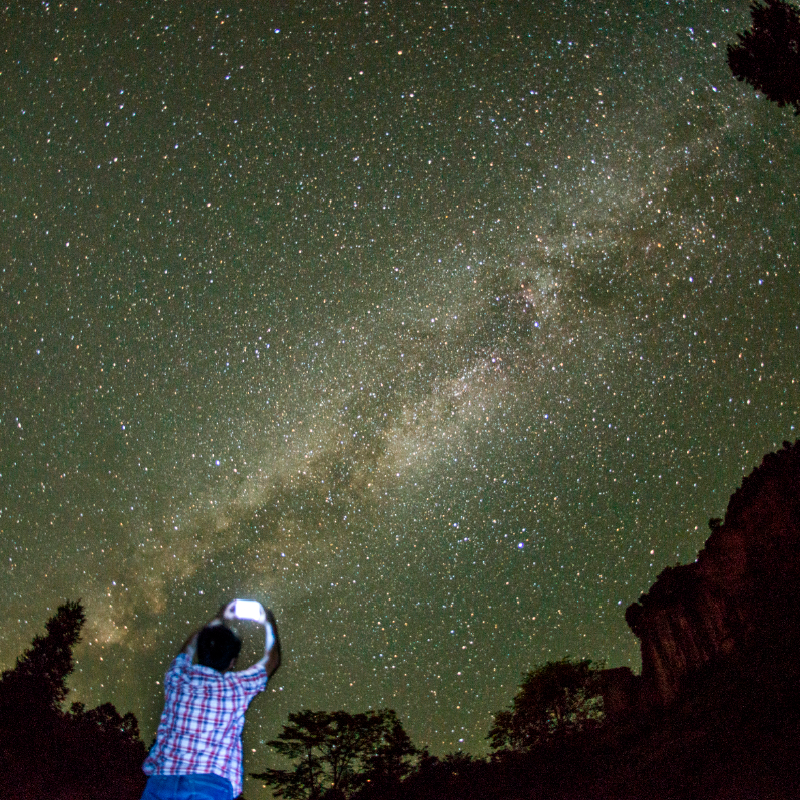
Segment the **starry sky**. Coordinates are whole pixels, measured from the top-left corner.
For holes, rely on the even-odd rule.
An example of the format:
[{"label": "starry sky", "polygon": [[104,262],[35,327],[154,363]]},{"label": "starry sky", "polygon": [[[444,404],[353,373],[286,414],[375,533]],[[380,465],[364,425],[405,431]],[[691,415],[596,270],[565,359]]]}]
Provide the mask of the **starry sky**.
[{"label": "starry sky", "polygon": [[[665,566],[692,561],[744,475],[800,426],[799,121],[730,77],[725,46],[750,25],[748,2],[654,2],[331,0],[238,2],[25,2],[0,7],[0,563],[7,622],[0,632],[0,666],[8,669],[64,598],[81,599],[88,613],[70,698],[135,712],[149,744],[162,707],[162,673],[188,633],[232,596],[254,597],[275,609],[284,643],[284,666],[248,714],[246,770],[267,766],[267,747],[291,711],[395,707],[416,745],[483,755],[492,713],[510,702],[524,669],[567,655],[639,668],[639,651],[623,614]],[[246,782],[248,798],[266,797],[257,782]]]}]

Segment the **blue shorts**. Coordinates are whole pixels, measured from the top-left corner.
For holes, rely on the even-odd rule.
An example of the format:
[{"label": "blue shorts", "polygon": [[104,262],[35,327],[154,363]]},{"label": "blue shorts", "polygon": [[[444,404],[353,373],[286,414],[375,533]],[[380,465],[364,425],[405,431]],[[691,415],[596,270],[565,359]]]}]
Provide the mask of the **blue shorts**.
[{"label": "blue shorts", "polygon": [[154,775],[149,777],[141,800],[233,800],[233,789],[231,784],[228,780],[214,774],[193,774],[191,775]]}]

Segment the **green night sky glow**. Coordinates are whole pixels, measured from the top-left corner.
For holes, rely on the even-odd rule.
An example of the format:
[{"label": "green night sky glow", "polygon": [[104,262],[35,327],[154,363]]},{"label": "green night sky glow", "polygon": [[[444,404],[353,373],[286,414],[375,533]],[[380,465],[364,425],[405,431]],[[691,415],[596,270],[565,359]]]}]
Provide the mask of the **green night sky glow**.
[{"label": "green night sky glow", "polygon": [[[750,24],[748,2],[414,2],[407,0],[260,2],[24,2],[0,7],[0,392],[0,590],[6,606],[0,666],[8,669],[64,598],[82,599],[88,616],[69,698],[135,712],[149,744],[162,708],[162,674],[188,632],[234,595],[259,599],[275,610],[284,643],[284,666],[248,715],[245,771],[266,767],[267,747],[292,710],[393,707],[417,746],[484,754],[492,713],[510,702],[523,669],[570,654],[639,669],[639,652],[623,613],[665,566],[693,560],[739,482],[770,451],[798,438],[800,325],[800,122],[729,75],[725,46]],[[247,781],[248,798],[267,797],[256,781]]]}]

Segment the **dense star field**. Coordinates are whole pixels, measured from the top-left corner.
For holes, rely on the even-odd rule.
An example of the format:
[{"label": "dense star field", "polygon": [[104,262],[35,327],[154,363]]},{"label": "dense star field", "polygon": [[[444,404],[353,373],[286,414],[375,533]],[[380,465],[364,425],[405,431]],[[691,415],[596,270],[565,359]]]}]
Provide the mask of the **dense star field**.
[{"label": "dense star field", "polygon": [[[76,2],[13,2],[0,9],[0,334],[2,383],[0,458],[1,668],[9,668],[65,597],[83,600],[88,619],[69,698],[135,712],[149,744],[162,707],[162,673],[189,632],[232,596],[255,597],[275,609],[284,643],[284,666],[248,715],[245,770],[264,769],[267,747],[292,710],[395,708],[416,745],[483,754],[492,713],[510,702],[523,670],[566,655],[639,668],[638,648],[623,613],[665,566],[692,560],[742,477],[800,427],[799,121],[730,77],[725,46],[750,24],[748,2],[413,2],[405,0],[210,3]],[[264,798],[259,782],[247,781],[245,795]]]}]

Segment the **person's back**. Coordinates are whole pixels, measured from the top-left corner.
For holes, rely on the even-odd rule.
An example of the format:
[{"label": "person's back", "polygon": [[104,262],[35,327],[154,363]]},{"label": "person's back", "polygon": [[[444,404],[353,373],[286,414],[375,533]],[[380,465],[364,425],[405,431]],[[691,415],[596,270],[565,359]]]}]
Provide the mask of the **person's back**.
[{"label": "person's back", "polygon": [[[208,625],[190,637],[167,671],[164,682],[165,704],[155,742],[142,768],[150,776],[142,800],[178,800],[189,797],[213,800],[231,800],[242,791],[242,746],[241,737],[247,707],[253,698],[265,688],[268,679],[280,666],[280,647],[274,618],[270,611],[265,614],[266,645],[263,658],[245,671],[232,672],[242,644],[237,636],[223,624],[223,618],[232,605],[228,603]],[[192,663],[196,651],[198,664]]]}]

